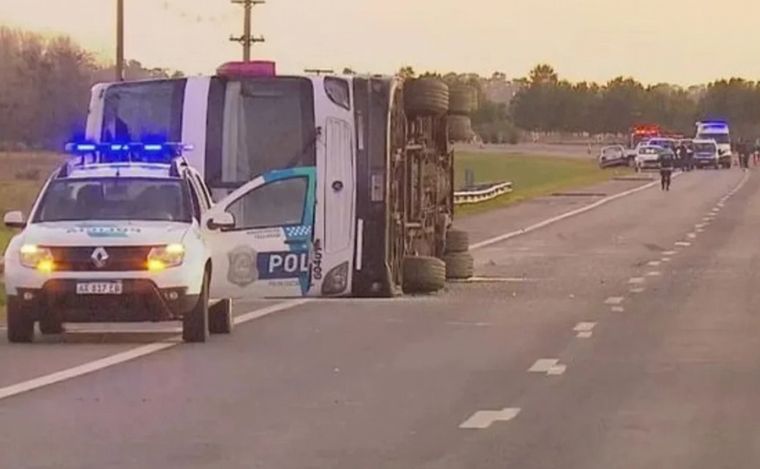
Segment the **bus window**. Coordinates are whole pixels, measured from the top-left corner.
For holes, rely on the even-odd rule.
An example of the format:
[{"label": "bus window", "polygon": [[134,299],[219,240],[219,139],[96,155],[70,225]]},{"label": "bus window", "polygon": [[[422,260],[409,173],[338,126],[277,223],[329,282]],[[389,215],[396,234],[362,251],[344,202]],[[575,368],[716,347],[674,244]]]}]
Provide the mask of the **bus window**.
[{"label": "bus window", "polygon": [[119,142],[138,141],[146,137],[155,137],[176,142],[181,142],[183,109],[186,79],[117,84],[109,87],[106,92],[104,102],[104,117],[101,138],[103,142],[121,141]]},{"label": "bus window", "polygon": [[[216,187],[233,188],[251,180],[256,176],[275,169],[316,165],[316,149],[314,144],[316,132],[313,104],[313,89],[310,80],[300,78],[252,79],[227,81],[224,91],[224,96],[217,105],[223,106],[221,132],[209,132],[209,138],[219,138],[222,144],[217,146],[221,155],[208,155],[206,171],[206,177],[212,189]],[[214,113],[213,95],[210,99],[210,113]]]}]

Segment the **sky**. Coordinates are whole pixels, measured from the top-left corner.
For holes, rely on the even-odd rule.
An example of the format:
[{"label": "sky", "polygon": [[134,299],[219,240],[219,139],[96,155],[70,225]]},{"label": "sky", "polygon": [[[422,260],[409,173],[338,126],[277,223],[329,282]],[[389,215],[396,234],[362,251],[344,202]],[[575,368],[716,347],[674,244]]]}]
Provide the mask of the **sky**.
[{"label": "sky", "polygon": [[[353,69],[361,72],[391,73],[408,64],[418,71],[471,72],[487,75],[499,70],[509,77],[525,77],[534,65],[545,62],[553,65],[563,79],[605,81],[619,75],[634,77],[646,83],[664,82],[689,85],[731,76],[760,79],[760,2],[753,0],[523,0],[268,0],[267,4],[254,7],[254,31],[265,36],[268,42],[254,47],[254,57],[275,60],[281,73],[301,73],[304,68]],[[126,0],[126,56],[148,66],[178,69],[190,74],[211,74],[222,62],[241,58],[241,46],[229,41],[230,35],[242,33],[242,8],[226,0]],[[0,0],[0,24],[51,34],[67,34],[105,61],[114,61],[115,35],[115,0]]]}]

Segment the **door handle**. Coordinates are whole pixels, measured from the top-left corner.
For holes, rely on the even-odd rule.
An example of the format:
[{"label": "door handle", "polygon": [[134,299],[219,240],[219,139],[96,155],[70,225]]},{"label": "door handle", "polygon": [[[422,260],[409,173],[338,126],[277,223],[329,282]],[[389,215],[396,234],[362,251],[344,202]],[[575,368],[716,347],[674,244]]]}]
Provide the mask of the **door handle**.
[{"label": "door handle", "polygon": [[337,180],[332,183],[332,189],[337,192],[341,191],[344,187],[344,185],[341,180]]}]

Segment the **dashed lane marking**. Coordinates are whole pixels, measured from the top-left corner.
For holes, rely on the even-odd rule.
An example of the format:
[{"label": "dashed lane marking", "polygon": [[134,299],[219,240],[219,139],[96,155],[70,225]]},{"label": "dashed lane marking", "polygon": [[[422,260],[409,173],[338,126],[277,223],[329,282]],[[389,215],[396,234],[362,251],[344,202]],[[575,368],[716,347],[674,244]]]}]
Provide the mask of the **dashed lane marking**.
[{"label": "dashed lane marking", "polygon": [[547,375],[552,376],[558,376],[564,374],[567,368],[567,366],[563,364],[559,364],[552,367],[547,371]]},{"label": "dashed lane marking", "polygon": [[697,238],[697,234],[692,232],[687,234],[687,238],[691,239],[695,239]]},{"label": "dashed lane marking", "polygon": [[662,275],[661,272],[657,271],[652,271],[645,274],[649,277],[658,277]]},{"label": "dashed lane marking", "polygon": [[587,332],[592,331],[595,327],[597,323],[595,322],[580,322],[574,327],[574,331],[577,332]]},{"label": "dashed lane marking", "polygon": [[644,292],[646,290],[643,288],[631,288],[629,291],[634,294],[640,294]]},{"label": "dashed lane marking", "polygon": [[651,267],[657,267],[661,265],[661,261],[649,261],[647,265]]},{"label": "dashed lane marking", "polygon": [[605,302],[605,304],[610,305],[619,305],[623,303],[624,299],[623,297],[609,297]]},{"label": "dashed lane marking", "polygon": [[[88,374],[142,357],[175,347],[181,343],[178,336],[170,339],[145,345],[81,365],[5,387],[0,388],[0,400],[45,387]],[[280,303],[253,311],[236,317],[234,323],[238,325],[281,311],[291,309],[309,302],[308,298]]]},{"label": "dashed lane marking", "polygon": [[677,254],[677,251],[672,250],[670,251],[664,251],[662,254],[665,256],[672,256]]},{"label": "dashed lane marking", "polygon": [[461,424],[459,426],[460,429],[486,429],[496,422],[506,422],[515,419],[522,410],[519,408],[506,408],[498,411],[488,410],[477,411],[469,418]]},{"label": "dashed lane marking", "polygon": [[613,306],[611,309],[612,312],[617,313],[621,313],[625,312],[625,311],[624,307],[620,306]]},{"label": "dashed lane marking", "polygon": [[672,259],[668,257],[663,257],[662,260],[664,263],[668,263],[671,262]]},{"label": "dashed lane marking", "polygon": [[691,242],[681,241],[677,242],[676,241],[675,245],[681,247],[687,247],[691,246]]},{"label": "dashed lane marking", "polygon": [[585,331],[583,332],[578,332],[576,337],[582,339],[588,339],[592,338],[593,334],[593,332],[591,331]]},{"label": "dashed lane marking", "polygon": [[628,284],[633,284],[633,285],[646,283],[644,282],[647,280],[643,277],[634,277],[630,279],[629,280]]}]

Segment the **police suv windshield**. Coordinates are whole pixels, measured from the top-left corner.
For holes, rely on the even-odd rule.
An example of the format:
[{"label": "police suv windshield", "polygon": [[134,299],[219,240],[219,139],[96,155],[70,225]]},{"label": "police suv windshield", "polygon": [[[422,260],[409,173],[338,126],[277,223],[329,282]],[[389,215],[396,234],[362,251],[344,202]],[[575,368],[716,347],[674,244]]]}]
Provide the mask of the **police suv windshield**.
[{"label": "police suv windshield", "polygon": [[716,145],[712,143],[698,143],[694,144],[694,150],[697,152],[715,152],[716,150]]},{"label": "police suv windshield", "polygon": [[187,187],[181,179],[129,178],[115,178],[64,179],[52,181],[45,193],[34,217],[34,222],[82,221],[97,220],[120,221],[145,221],[192,222],[192,207]]}]

